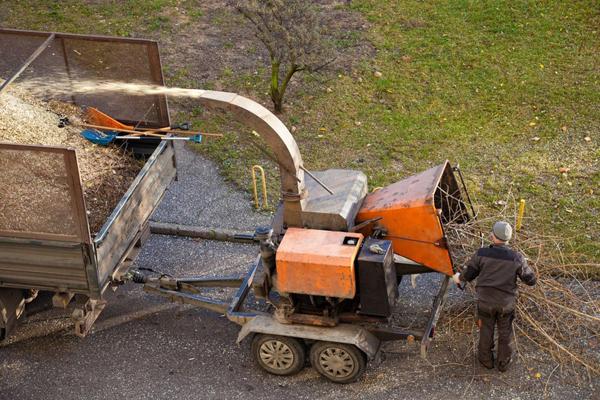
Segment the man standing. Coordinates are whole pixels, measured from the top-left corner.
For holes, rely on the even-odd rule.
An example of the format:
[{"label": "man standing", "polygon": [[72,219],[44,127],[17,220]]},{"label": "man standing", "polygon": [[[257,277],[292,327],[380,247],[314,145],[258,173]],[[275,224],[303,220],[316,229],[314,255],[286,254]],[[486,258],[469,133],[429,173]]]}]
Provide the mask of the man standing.
[{"label": "man standing", "polygon": [[502,372],[506,371],[511,360],[512,352],[511,342],[517,286],[517,277],[527,285],[532,286],[536,283],[536,277],[523,255],[510,249],[507,245],[512,236],[512,228],[507,222],[499,221],[494,224],[490,236],[492,243],[489,247],[480,248],[469,261],[463,273],[457,272],[452,278],[457,285],[463,282],[469,282],[477,278],[476,288],[478,300],[478,313],[480,329],[478,356],[480,363],[489,369],[494,368],[494,329],[498,326],[497,367]]}]

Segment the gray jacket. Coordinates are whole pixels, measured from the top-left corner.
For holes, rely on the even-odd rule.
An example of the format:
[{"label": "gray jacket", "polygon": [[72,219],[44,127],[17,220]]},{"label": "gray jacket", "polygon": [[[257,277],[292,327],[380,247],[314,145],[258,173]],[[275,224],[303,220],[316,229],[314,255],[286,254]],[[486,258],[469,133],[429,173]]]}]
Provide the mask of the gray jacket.
[{"label": "gray jacket", "polygon": [[514,308],[517,289],[517,277],[527,285],[534,286],[537,280],[533,270],[529,267],[525,258],[519,253],[504,245],[492,245],[488,247],[480,248],[473,256],[467,264],[466,270],[460,276],[460,280],[468,282],[477,278],[476,287],[480,306],[506,311],[510,311]]}]

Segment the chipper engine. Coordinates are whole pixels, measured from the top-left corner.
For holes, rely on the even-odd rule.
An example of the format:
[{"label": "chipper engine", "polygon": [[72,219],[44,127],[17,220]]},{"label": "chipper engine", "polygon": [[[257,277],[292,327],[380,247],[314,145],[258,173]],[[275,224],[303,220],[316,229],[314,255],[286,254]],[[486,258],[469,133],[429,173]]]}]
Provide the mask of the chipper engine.
[{"label": "chipper engine", "polygon": [[[252,352],[259,366],[273,374],[291,375],[303,368],[307,357],[316,370],[331,381],[342,383],[354,381],[363,373],[367,361],[376,357],[384,340],[421,340],[421,353],[425,355],[444,301],[449,278],[455,272],[444,232],[445,223],[466,223],[472,216],[463,200],[464,186],[458,170],[447,161],[422,173],[369,193],[366,174],[358,171],[334,169],[312,173],[303,166],[296,142],[282,123],[265,108],[241,96],[201,90],[197,97],[203,104],[229,111],[256,130],[269,146],[280,167],[282,190],[282,201],[270,227],[258,227],[252,239],[260,243],[260,254],[245,278],[202,278],[176,279],[168,277],[152,278],[134,272],[133,279],[145,285],[145,290],[179,301],[222,312],[232,321],[242,325],[237,342],[252,336]],[[388,321],[396,306],[399,284],[403,275],[436,272],[444,275],[425,332],[411,332],[391,327]],[[202,287],[238,287],[231,303],[204,296]],[[244,301],[251,291],[268,306],[262,311],[244,309]]]}]

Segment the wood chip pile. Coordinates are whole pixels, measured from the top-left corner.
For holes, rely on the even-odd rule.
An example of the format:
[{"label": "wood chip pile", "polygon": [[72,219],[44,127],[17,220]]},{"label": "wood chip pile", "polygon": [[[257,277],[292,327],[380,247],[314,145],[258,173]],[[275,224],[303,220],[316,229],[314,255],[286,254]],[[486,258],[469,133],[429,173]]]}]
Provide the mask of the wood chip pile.
[{"label": "wood chip pile", "polygon": [[[117,147],[104,147],[93,144],[80,136],[80,129],[68,126],[63,128],[58,127],[59,115],[80,115],[80,110],[72,105],[54,101],[44,102],[33,98],[17,87],[11,87],[0,95],[0,142],[37,145],[59,146],[72,148],[76,151],[90,228],[92,234],[97,233],[120,199],[130,186],[143,164]],[[64,184],[64,167],[55,160],[44,160],[44,155],[21,157],[18,161],[15,154],[5,153],[0,162],[0,229],[23,231],[36,227],[47,233],[58,233],[68,231],[72,225],[71,216],[64,211],[71,208],[62,203],[70,201],[58,182],[62,179]]]}]

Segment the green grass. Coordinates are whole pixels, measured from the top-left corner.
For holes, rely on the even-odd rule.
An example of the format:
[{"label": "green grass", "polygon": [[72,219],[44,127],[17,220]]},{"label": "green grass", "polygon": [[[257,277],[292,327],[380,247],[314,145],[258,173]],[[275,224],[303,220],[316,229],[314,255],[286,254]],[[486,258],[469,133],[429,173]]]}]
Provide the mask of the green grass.
[{"label": "green grass", "polygon": [[[282,117],[287,125],[299,128],[295,134],[307,166],[313,169],[343,167],[363,170],[368,174],[371,187],[386,185],[448,159],[462,166],[469,189],[486,215],[495,213],[495,202],[506,198],[508,193],[527,200],[526,225],[536,230],[568,238],[573,251],[582,253],[596,262],[600,260],[600,84],[600,47],[597,39],[600,19],[592,1],[573,3],[552,1],[540,2],[518,1],[502,3],[491,1],[388,1],[358,0],[351,7],[365,16],[372,25],[368,37],[378,50],[375,59],[365,61],[353,71],[328,81],[305,84]],[[249,164],[260,159],[259,152],[238,143],[237,135],[231,133],[226,140],[208,146],[205,151],[221,162],[232,179],[249,188]],[[242,91],[267,103],[265,82],[249,87],[228,79],[226,89]],[[559,172],[562,166],[571,170],[565,176]],[[223,124],[220,120],[210,128],[217,129]],[[380,79],[374,76],[375,70],[382,73]]]},{"label": "green grass", "polygon": [[[600,262],[600,41],[600,9],[595,1],[470,1],[356,0],[348,7],[364,16],[369,23],[367,39],[352,31],[334,43],[340,50],[369,39],[378,51],[372,59],[362,60],[350,71],[320,76],[298,75],[282,121],[297,128],[295,135],[308,169],[349,168],[366,171],[371,187],[386,185],[448,159],[461,165],[471,191],[485,215],[495,213],[494,201],[505,199],[508,193],[527,200],[526,224],[536,230],[568,238],[573,250],[584,254],[589,262]],[[32,4],[12,0],[3,25],[34,29],[128,35],[178,34],[171,25],[176,15],[175,7],[183,7],[194,20],[204,15],[188,1],[106,1],[94,6],[87,2],[70,0],[60,3],[44,0]],[[277,169],[255,149],[239,140],[248,129],[196,109],[177,117],[194,120],[203,130],[227,132],[225,139],[204,144],[201,150],[219,162],[225,175],[245,188],[250,188],[250,166],[255,163],[266,164],[271,198],[278,197]],[[244,94],[270,106],[267,93],[268,73],[266,66],[256,74],[225,67],[218,82],[207,82],[205,88],[217,87]],[[198,86],[185,67],[166,72],[173,85]],[[227,34],[228,10],[210,17]],[[559,173],[561,166],[570,168],[568,174]]]},{"label": "green grass", "polygon": [[[131,36],[165,30],[166,32],[170,27],[171,19],[164,12],[182,3],[187,8],[189,1],[167,0],[133,0],[92,2],[77,0],[67,0],[58,2],[54,0],[39,0],[34,2],[22,1],[5,1],[6,18],[4,22],[8,22],[7,26],[18,27],[26,29],[78,33],[91,33],[124,36]],[[200,14],[196,11],[192,17],[197,18]]]}]

